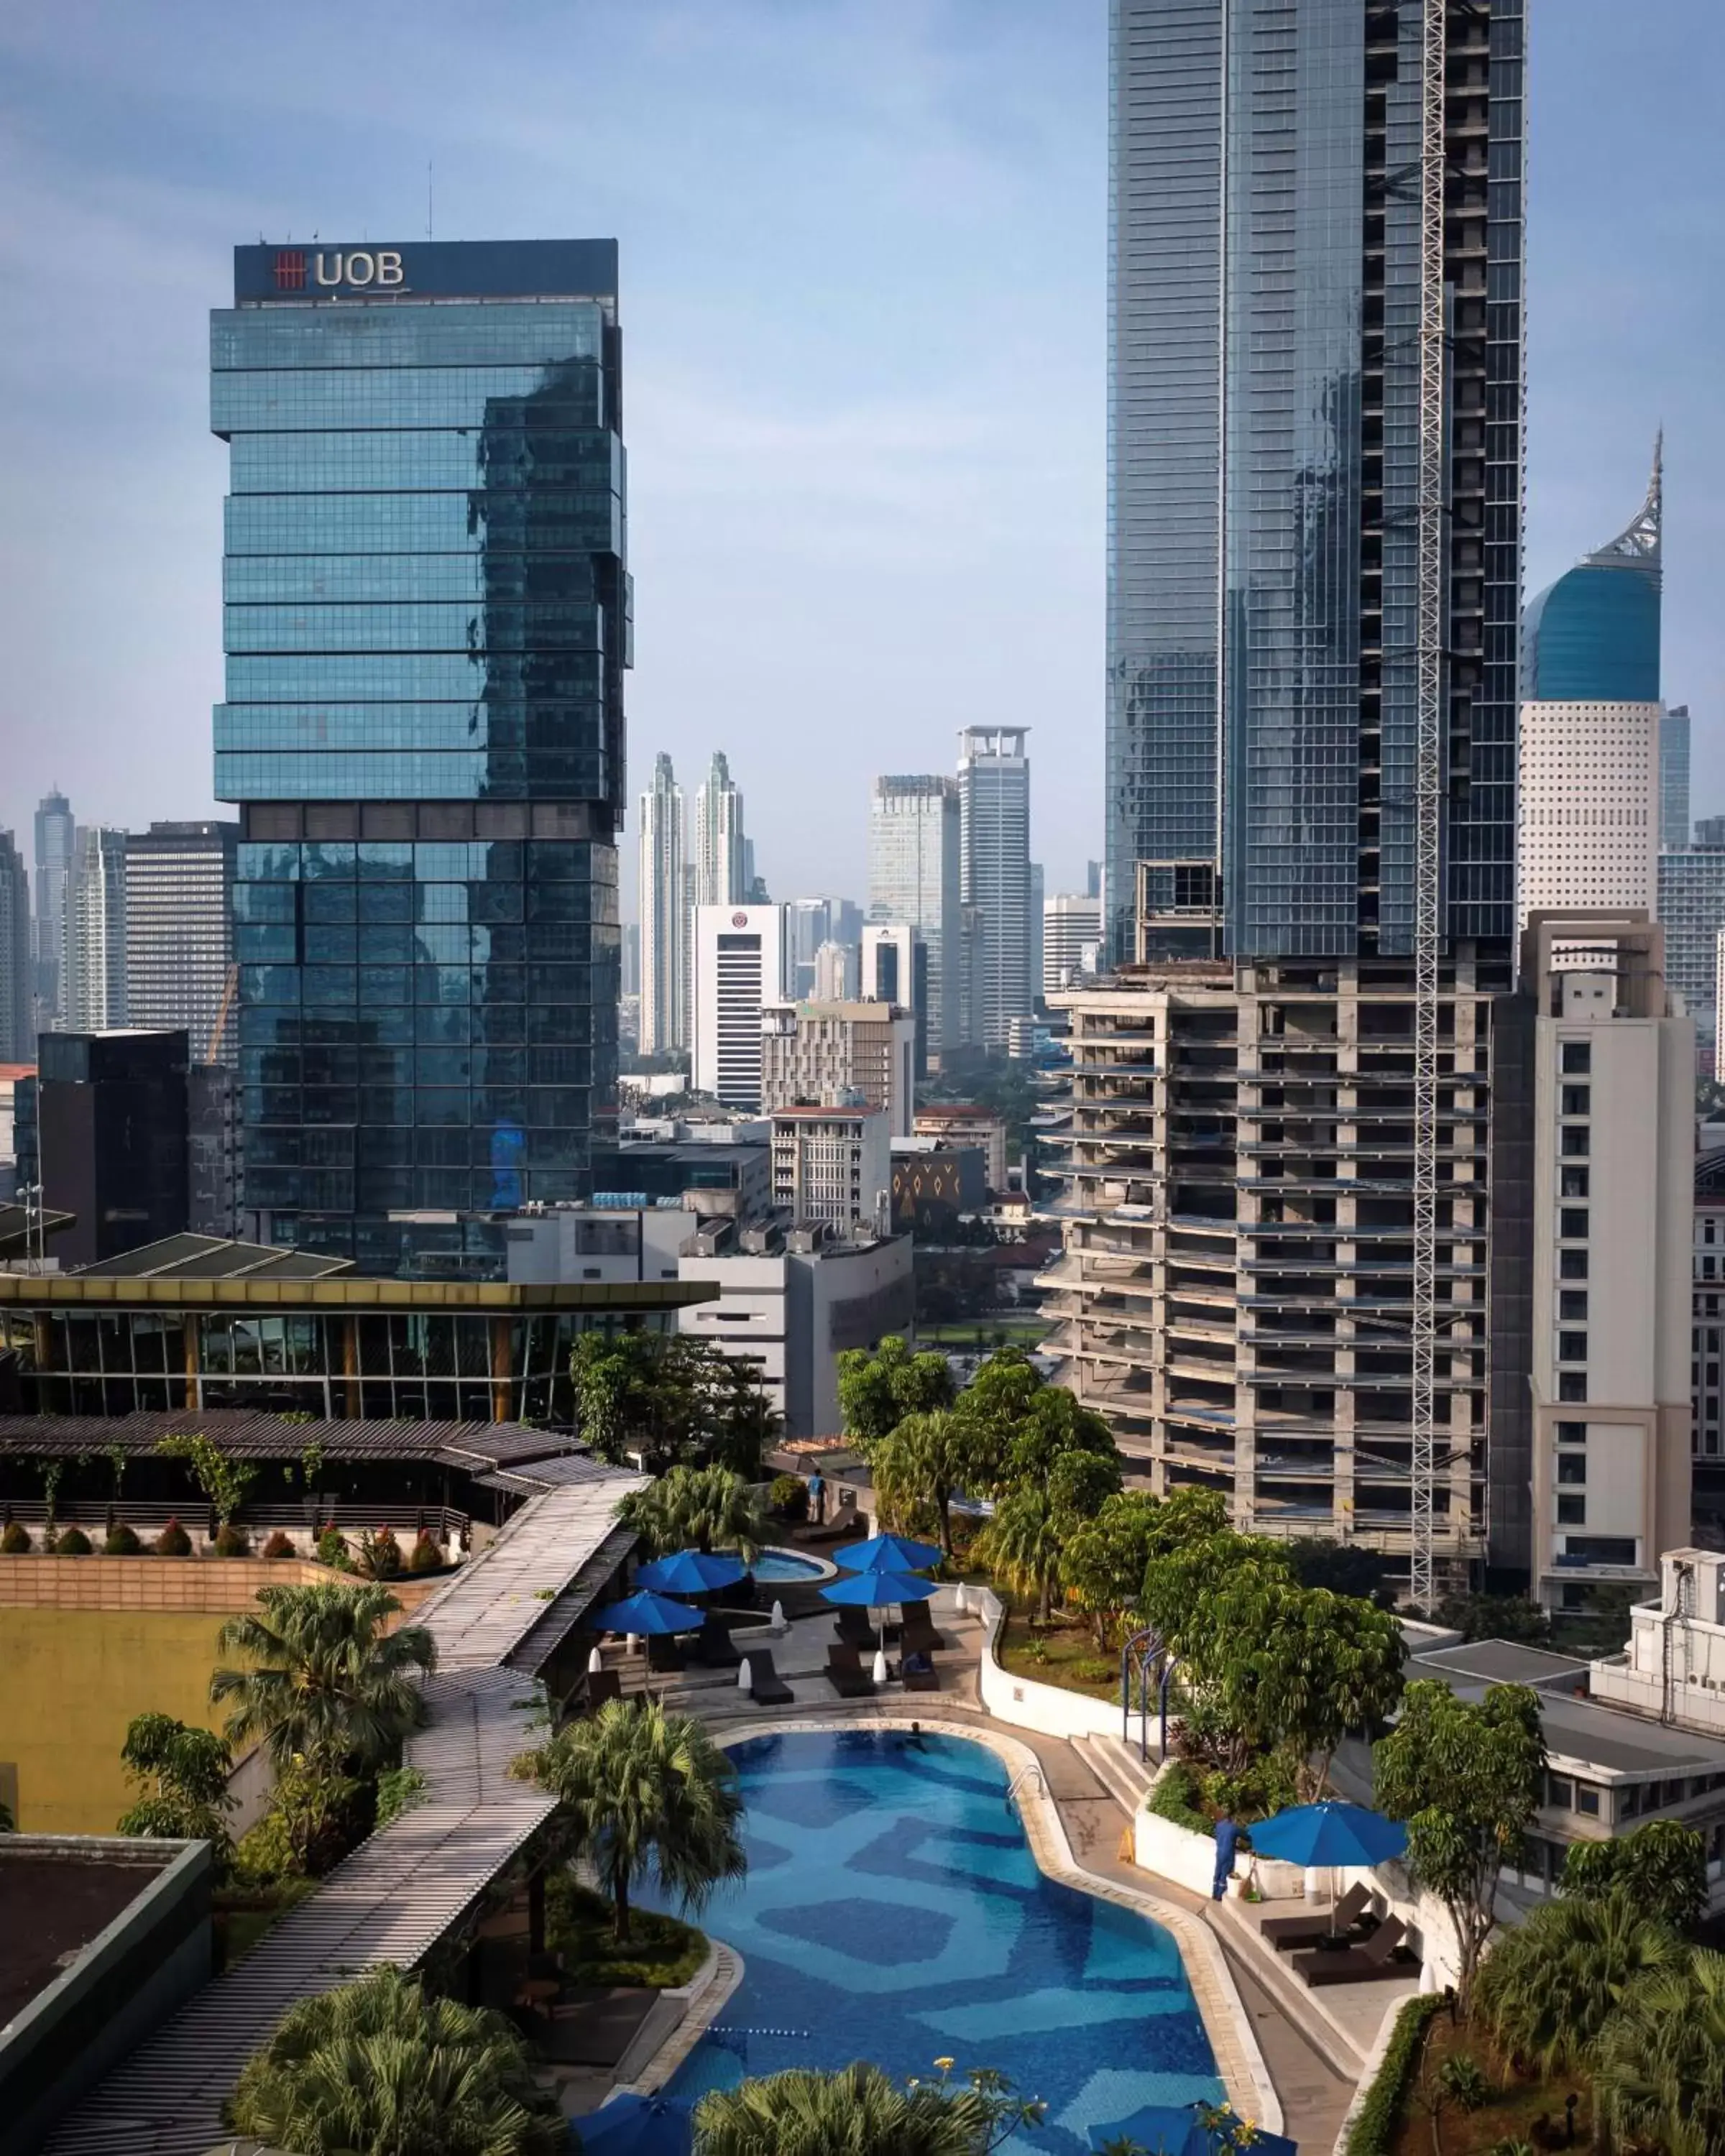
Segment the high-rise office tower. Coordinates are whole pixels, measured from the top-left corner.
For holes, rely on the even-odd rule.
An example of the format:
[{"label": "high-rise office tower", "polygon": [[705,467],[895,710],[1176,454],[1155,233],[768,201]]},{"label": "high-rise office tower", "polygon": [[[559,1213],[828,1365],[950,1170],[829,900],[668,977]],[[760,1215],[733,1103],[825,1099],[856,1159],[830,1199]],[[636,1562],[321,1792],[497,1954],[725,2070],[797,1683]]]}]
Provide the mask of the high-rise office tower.
[{"label": "high-rise office tower", "polygon": [[913,1019],[914,1075],[918,1081],[928,1075],[928,958],[926,941],[906,922],[870,922],[862,929],[860,970],[860,993],[864,999],[881,1001],[909,1011]]},{"label": "high-rise office tower", "polygon": [[722,752],[714,752],[709,772],[696,793],[694,858],[696,905],[747,905],[752,872],[743,826],[743,798],[729,774],[727,760]]},{"label": "high-rise office tower", "polygon": [[1716,960],[1717,937],[1725,925],[1725,830],[1713,839],[1705,828],[1712,819],[1700,819],[1697,845],[1660,854],[1657,863],[1657,914],[1665,931],[1665,964],[1667,983],[1681,996],[1685,1009],[1696,1020],[1698,1035],[1705,1044],[1717,1043]]},{"label": "high-rise office tower", "polygon": [[1040,987],[1045,996],[1076,985],[1089,973],[1094,972],[1101,932],[1101,909],[1099,895],[1083,896],[1058,893],[1045,900],[1043,910],[1043,972]]},{"label": "high-rise office tower", "polygon": [[1035,938],[1031,932],[1032,873],[1029,853],[1029,773],[1024,728],[972,726],[961,731],[958,783],[961,818],[962,901],[982,914],[985,934],[980,1009],[973,1015],[973,1045],[1004,1050],[1012,1019],[1029,1015],[1034,1000],[1030,969]]},{"label": "high-rise office tower", "polygon": [[71,866],[67,880],[60,969],[62,1026],[71,1032],[95,1032],[128,1024],[126,965],[126,832],[110,826],[80,826],[76,832]]},{"label": "high-rise office tower", "polygon": [[1660,842],[1661,850],[1677,850],[1691,844],[1690,814],[1691,716],[1687,704],[1667,706],[1662,713],[1660,726]]},{"label": "high-rise office tower", "polygon": [[211,820],[152,823],[146,832],[128,834],[126,844],[126,965],[127,1022],[136,1027],[186,1029],[193,1060],[238,1063],[237,1032],[227,988],[233,949],[232,886],[239,824]]},{"label": "high-rise office tower", "polygon": [[33,924],[31,916],[28,876],[23,855],[10,830],[0,831],[0,1063],[34,1062],[36,1050],[34,1020],[35,985]]},{"label": "high-rise office tower", "polygon": [[696,908],[692,970],[694,1021],[691,1081],[695,1091],[711,1096],[730,1108],[758,1110],[762,1100],[763,1012],[783,998],[784,927],[783,908],[705,906]]},{"label": "high-rise office tower", "polygon": [[235,895],[239,1042],[245,1100],[244,1205],[275,1241],[349,1256],[371,1271],[501,1272],[505,1231],[495,1211],[588,1195],[593,1139],[614,1126],[619,951],[615,834],[625,795],[623,670],[631,663],[615,242],[562,240],[236,249],[234,304],[212,316],[212,428],[232,444],[225,544],[227,701],[216,712],[216,795],[243,805]]},{"label": "high-rise office tower", "polygon": [[690,918],[686,897],[687,870],[685,795],[675,782],[670,756],[660,752],[656,759],[652,784],[639,797],[640,1005],[639,1043],[643,1054],[662,1055],[686,1048]]},{"label": "high-rise office tower", "polygon": [[[1488,1389],[1526,1380],[1488,1367],[1492,1001],[1512,981],[1522,472],[1522,0],[1114,0],[1111,20],[1110,449],[1105,920],[1112,957],[1146,959],[1147,975],[1070,993],[1073,1073],[1062,1259],[1049,1280],[1071,1382],[1159,1489],[1194,1480],[1224,1495],[1241,1527],[1367,1539],[1406,1568],[1414,1600],[1480,1573],[1500,1484],[1527,1489],[1529,1460],[1486,1452]],[[1532,1562],[1522,1495],[1518,1561]]]},{"label": "high-rise office tower", "polygon": [[927,1050],[930,1061],[938,1061],[963,1041],[960,936],[962,896],[961,819],[956,781],[939,775],[895,775],[876,778],[871,796],[869,830],[868,916],[872,922],[905,922],[922,940],[927,956]]},{"label": "high-rise office tower", "polygon": [[[1658,452],[1645,503],[1623,533],[1571,568],[1529,604],[1524,625],[1519,744],[1518,918],[1524,925],[1533,911],[1595,907],[1652,912],[1656,907],[1666,775],[1665,734],[1660,697],[1661,475]],[[1686,737],[1682,787],[1686,824]]]},{"label": "high-rise office tower", "polygon": [[48,1029],[62,1014],[60,970],[64,936],[66,889],[75,840],[74,820],[67,798],[55,789],[40,800],[34,819],[36,998],[39,1028]]},{"label": "high-rise office tower", "polygon": [[1028,973],[1029,990],[1033,1009],[1042,996],[1045,966],[1044,925],[1046,891],[1045,874],[1042,864],[1033,862],[1029,865]]}]

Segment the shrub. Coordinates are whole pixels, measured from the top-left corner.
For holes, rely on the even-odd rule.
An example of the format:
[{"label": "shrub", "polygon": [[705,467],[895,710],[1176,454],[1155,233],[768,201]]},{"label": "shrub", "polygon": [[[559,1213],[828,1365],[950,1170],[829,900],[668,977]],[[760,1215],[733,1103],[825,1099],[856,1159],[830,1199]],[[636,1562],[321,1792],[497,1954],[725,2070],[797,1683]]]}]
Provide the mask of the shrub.
[{"label": "shrub", "polygon": [[393,1529],[386,1526],[374,1534],[362,1531],[357,1568],[362,1575],[374,1580],[386,1579],[398,1576],[403,1569],[403,1559],[399,1544]]},{"label": "shrub", "polygon": [[444,1561],[442,1551],[428,1530],[422,1527],[408,1557],[408,1570],[413,1574],[424,1574],[440,1568]]},{"label": "shrub", "polygon": [[1201,1808],[1198,1779],[1188,1765],[1176,1761],[1160,1776],[1147,1802],[1150,1812],[1190,1831],[1209,1835],[1214,1833],[1213,1821]]},{"label": "shrub", "polygon": [[1345,2156],[1388,2156],[1394,2144],[1404,2102],[1420,2058],[1428,2023],[1445,2005],[1442,1994],[1432,1994],[1409,1999],[1401,2009],[1377,2073],[1348,2131]]},{"label": "shrub", "polygon": [[316,1554],[319,1563],[342,1571],[352,1569],[352,1563],[346,1539],[334,1522],[327,1523],[317,1539]]},{"label": "shrub", "polygon": [[376,1829],[381,1830],[424,1799],[428,1785],[423,1773],[410,1766],[403,1766],[384,1771],[377,1780]]},{"label": "shrub", "polygon": [[808,1486],[799,1476],[788,1473],[775,1476],[768,1490],[769,1505],[773,1512],[793,1523],[806,1519],[809,1506]]},{"label": "shrub", "polygon": [[54,1554],[63,1557],[81,1557],[92,1553],[93,1546],[88,1535],[74,1525],[64,1530],[53,1544]]},{"label": "shrub", "polygon": [[260,1554],[265,1559],[290,1559],[296,1556],[295,1546],[291,1538],[284,1530],[278,1529],[272,1532],[264,1544]]},{"label": "shrub", "polygon": [[177,1517],[171,1517],[162,1532],[156,1539],[154,1548],[158,1555],[172,1558],[186,1558],[192,1554],[193,1546],[190,1537]]},{"label": "shrub", "polygon": [[29,1553],[33,1547],[30,1534],[20,1522],[8,1522],[0,1535],[0,1555],[19,1555]]},{"label": "shrub", "polygon": [[105,1554],[110,1556],[136,1556],[141,1553],[142,1544],[136,1532],[126,1523],[116,1522],[107,1532],[103,1547]]},{"label": "shrub", "polygon": [[221,1524],[213,1544],[213,1553],[218,1558],[243,1558],[250,1555],[249,1540],[244,1531],[230,1522]]}]

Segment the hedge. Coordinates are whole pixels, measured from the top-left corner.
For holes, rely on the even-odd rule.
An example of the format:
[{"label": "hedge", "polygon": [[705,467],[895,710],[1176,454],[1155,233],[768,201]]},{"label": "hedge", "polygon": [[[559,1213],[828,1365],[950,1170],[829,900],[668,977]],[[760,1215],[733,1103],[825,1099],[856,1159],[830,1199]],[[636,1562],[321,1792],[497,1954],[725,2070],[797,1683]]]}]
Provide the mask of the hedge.
[{"label": "hedge", "polygon": [[1183,1829],[1212,1837],[1215,1823],[1201,1807],[1197,1778],[1183,1761],[1171,1763],[1159,1777],[1146,1801],[1147,1810]]},{"label": "hedge", "polygon": [[1404,2005],[1369,2090],[1348,2130],[1345,2156],[1390,2156],[1406,2094],[1419,2064],[1428,2022],[1445,2006],[1443,1994],[1430,1994],[1409,1998]]}]

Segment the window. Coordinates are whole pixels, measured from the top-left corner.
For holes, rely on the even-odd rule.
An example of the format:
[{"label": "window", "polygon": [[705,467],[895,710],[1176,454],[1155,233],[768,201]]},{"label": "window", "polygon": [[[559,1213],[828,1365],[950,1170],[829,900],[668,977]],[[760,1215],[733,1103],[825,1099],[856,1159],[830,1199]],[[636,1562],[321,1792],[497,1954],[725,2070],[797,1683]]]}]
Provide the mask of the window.
[{"label": "window", "polygon": [[1559,1277],[1566,1281],[1585,1281],[1589,1276],[1589,1264],[1588,1253],[1585,1249],[1568,1249],[1559,1252]]},{"label": "window", "polygon": [[1548,1774],[1547,1804],[1553,1807],[1567,1810],[1572,1807],[1574,1793],[1573,1784],[1568,1778],[1556,1774]]},{"label": "window", "polygon": [[1600,1815],[1600,1793],[1599,1789],[1579,1783],[1576,1788],[1575,1809],[1581,1815],[1596,1818]]},{"label": "window", "polygon": [[1562,1370],[1558,1377],[1558,1397],[1560,1401],[1567,1403],[1582,1403],[1587,1399],[1587,1376],[1583,1370]]},{"label": "window", "polygon": [[1584,1484],[1586,1479],[1587,1462],[1584,1454],[1559,1454],[1558,1460],[1558,1480],[1560,1484],[1574,1485]]},{"label": "window", "polygon": [[1558,1360],[1568,1362],[1582,1362],[1587,1360],[1588,1340],[1586,1332],[1577,1331],[1559,1332],[1558,1347]]},{"label": "window", "polygon": [[1590,1087],[1584,1085],[1565,1085],[1560,1090],[1560,1113],[1566,1116],[1585,1116],[1590,1113]]},{"label": "window", "polygon": [[1565,1199],[1575,1198],[1584,1199],[1589,1195],[1589,1169],[1586,1166],[1562,1165],[1559,1173],[1559,1194]]},{"label": "window", "polygon": [[1589,1132],[1586,1125],[1564,1125],[1562,1129],[1561,1152],[1568,1157],[1586,1157],[1589,1152]]},{"label": "window", "polygon": [[1561,1045],[1561,1070],[1565,1076],[1589,1075],[1590,1070],[1590,1043],[1565,1040]]},{"label": "window", "polygon": [[1561,1445],[1581,1445],[1586,1443],[1587,1424],[1582,1422],[1563,1420],[1555,1425],[1557,1442]]},{"label": "window", "polygon": [[1564,1240],[1585,1240],[1589,1229],[1589,1213],[1584,1208],[1560,1208],[1559,1222],[1559,1236]]},{"label": "window", "polygon": [[1559,1319],[1564,1322],[1584,1322],[1589,1315],[1587,1291],[1584,1290],[1562,1290],[1559,1297]]},{"label": "window", "polygon": [[1566,1538],[1566,1554],[1571,1560],[1589,1564],[1629,1568],[1635,1565],[1637,1545],[1634,1537],[1589,1535],[1571,1535]]},{"label": "window", "polygon": [[1557,1520],[1559,1526],[1582,1526],[1586,1524],[1586,1502],[1584,1495],[1559,1495],[1557,1500]]}]

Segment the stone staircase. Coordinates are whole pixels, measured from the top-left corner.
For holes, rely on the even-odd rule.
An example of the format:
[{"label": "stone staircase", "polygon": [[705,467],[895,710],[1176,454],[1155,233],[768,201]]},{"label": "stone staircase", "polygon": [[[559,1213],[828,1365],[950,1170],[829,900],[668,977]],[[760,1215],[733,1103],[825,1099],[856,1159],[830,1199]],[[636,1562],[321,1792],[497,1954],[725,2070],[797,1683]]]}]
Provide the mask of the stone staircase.
[{"label": "stone staircase", "polygon": [[1159,1763],[1140,1761],[1136,1748],[1111,1736],[1091,1734],[1075,1737],[1070,1741],[1076,1753],[1087,1764],[1096,1779],[1131,1818],[1141,1808]]}]

